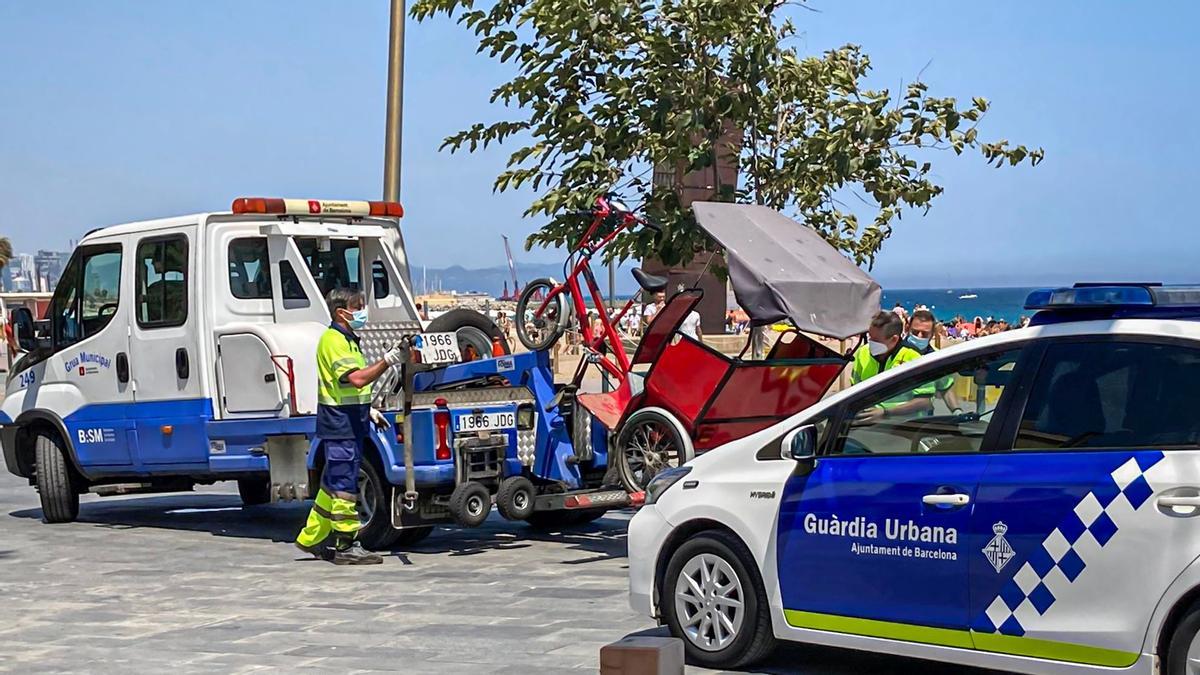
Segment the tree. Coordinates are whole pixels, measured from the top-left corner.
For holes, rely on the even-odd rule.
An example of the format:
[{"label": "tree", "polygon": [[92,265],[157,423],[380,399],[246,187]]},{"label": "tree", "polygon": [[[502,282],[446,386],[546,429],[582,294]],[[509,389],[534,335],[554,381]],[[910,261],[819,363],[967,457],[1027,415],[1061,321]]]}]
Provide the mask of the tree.
[{"label": "tree", "polygon": [[[928,96],[925,83],[914,81],[897,94],[863,86],[871,62],[858,46],[848,45],[817,56],[803,56],[789,44],[796,27],[780,13],[786,2],[757,0],[498,0],[487,10],[475,8],[472,0],[417,0],[411,14],[422,21],[443,12],[479,36],[479,51],[515,65],[518,74],[494,90],[491,98],[515,113],[511,119],[476,124],[444,140],[443,149],[471,151],[515,139],[519,144],[493,186],[500,191],[530,186],[537,194],[525,215],[550,217],[550,222],[526,241],[526,246],[573,244],[586,224],[569,211],[587,207],[596,195],[614,189],[665,225],[662,235],[643,230],[620,236],[608,250],[613,257],[657,255],[669,264],[685,263],[711,243],[679,200],[682,176],[711,170],[711,199],[763,204],[790,213],[817,229],[828,241],[860,263],[871,263],[906,208],[928,209],[944,188],[931,181],[931,150],[977,151],[994,166],[1040,163],[1044,151],[978,137],[978,125],[990,107],[983,97],[961,106],[954,98]],[[738,185],[722,184],[716,166],[722,157],[739,168]],[[869,214],[866,224],[860,223],[855,210]],[[656,166],[667,180],[652,180]]]},{"label": "tree", "polygon": [[0,273],[7,267],[13,256],[13,251],[11,243],[8,237],[4,237],[0,236]]}]

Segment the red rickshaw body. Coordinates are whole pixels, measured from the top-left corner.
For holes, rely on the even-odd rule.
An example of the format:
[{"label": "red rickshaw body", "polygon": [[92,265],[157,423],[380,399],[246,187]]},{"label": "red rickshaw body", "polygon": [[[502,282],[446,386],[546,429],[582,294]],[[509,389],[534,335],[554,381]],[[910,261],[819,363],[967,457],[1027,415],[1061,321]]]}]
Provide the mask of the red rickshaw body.
[{"label": "red rickshaw body", "polygon": [[670,412],[686,429],[696,452],[702,452],[773,425],[820,400],[847,362],[842,356],[797,331],[789,331],[782,336],[765,360],[757,361],[727,356],[678,331],[680,326],[701,299],[702,291],[689,289],[674,296],[652,321],[632,360],[633,366],[649,364],[639,392],[628,379],[616,391],[606,394],[580,394],[579,401],[610,429],[615,429],[639,409],[660,408]]}]

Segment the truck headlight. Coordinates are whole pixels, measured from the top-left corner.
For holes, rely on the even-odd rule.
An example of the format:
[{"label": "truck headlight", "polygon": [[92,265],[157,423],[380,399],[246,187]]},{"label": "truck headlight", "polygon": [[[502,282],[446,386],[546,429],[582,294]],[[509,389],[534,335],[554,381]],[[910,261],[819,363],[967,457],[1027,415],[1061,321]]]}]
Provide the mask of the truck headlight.
[{"label": "truck headlight", "polygon": [[664,471],[653,477],[646,487],[646,495],[645,504],[648,505],[655,503],[660,495],[662,494],[673,485],[690,473],[692,467],[684,466],[683,467],[671,468]]}]

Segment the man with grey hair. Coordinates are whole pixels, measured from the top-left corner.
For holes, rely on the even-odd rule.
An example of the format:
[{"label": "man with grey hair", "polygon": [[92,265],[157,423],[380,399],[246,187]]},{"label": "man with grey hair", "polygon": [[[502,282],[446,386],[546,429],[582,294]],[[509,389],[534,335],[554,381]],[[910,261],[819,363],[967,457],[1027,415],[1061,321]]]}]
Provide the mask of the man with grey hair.
[{"label": "man with grey hair", "polygon": [[[321,444],[325,460],[320,487],[305,527],[297,537],[296,546],[304,551],[339,564],[377,564],[383,562],[380,555],[365,550],[357,539],[360,523],[357,509],[359,468],[362,460],[362,450],[371,422],[386,424],[381,414],[371,408],[371,385],[391,367],[402,362],[403,351],[397,347],[386,353],[384,358],[368,366],[360,348],[360,339],[355,332],[364,326],[367,319],[363,292],[353,289],[335,288],[326,296],[332,322],[320,339],[317,347],[318,393],[316,435]],[[331,534],[335,535],[332,549],[325,542]]]}]

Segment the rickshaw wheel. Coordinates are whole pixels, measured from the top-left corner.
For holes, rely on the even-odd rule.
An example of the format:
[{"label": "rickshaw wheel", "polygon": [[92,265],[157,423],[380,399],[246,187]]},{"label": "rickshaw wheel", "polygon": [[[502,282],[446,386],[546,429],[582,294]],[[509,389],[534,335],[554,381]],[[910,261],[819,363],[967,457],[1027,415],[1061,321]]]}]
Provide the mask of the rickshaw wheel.
[{"label": "rickshaw wheel", "polygon": [[632,415],[621,428],[616,442],[618,470],[623,484],[629,491],[643,491],[654,476],[666,469],[680,466],[691,458],[686,455],[686,445],[675,424],[664,414],[654,410],[643,410]]}]

